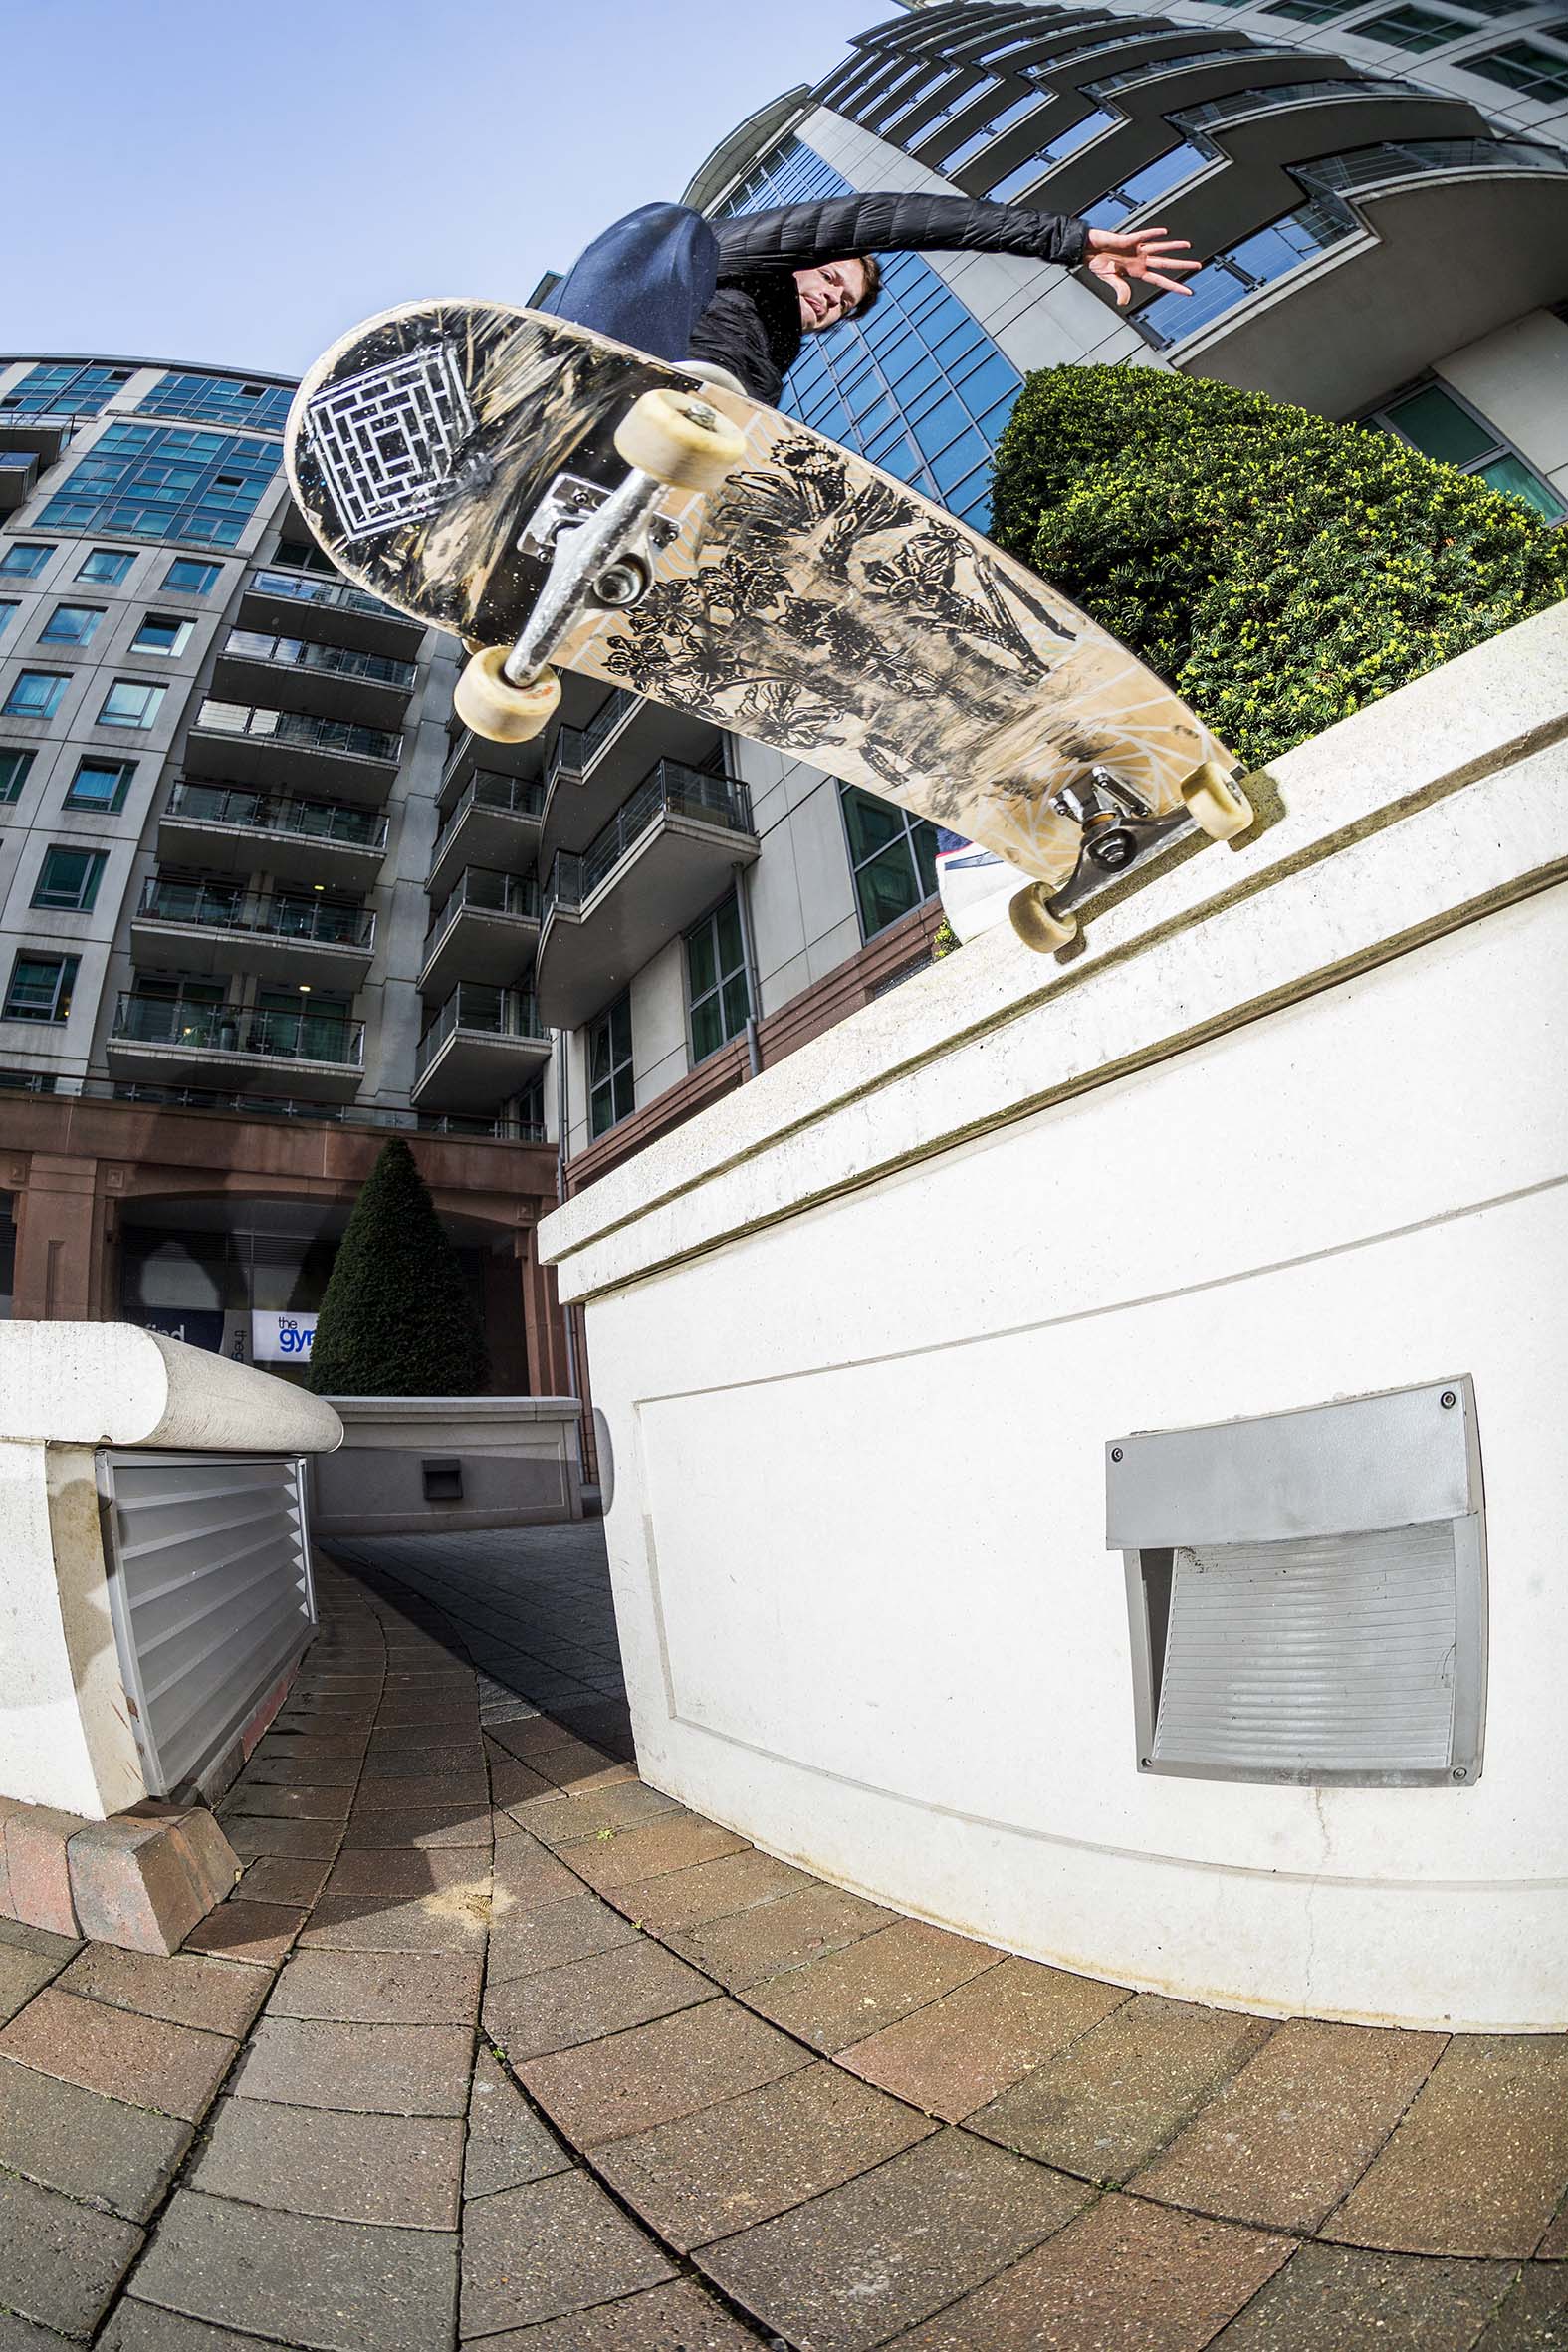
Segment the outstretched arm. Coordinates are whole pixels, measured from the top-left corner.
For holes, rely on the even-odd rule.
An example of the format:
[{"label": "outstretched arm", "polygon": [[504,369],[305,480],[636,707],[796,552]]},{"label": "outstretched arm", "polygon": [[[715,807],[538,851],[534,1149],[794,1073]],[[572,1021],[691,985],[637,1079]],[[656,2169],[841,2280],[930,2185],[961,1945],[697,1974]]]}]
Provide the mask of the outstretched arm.
[{"label": "outstretched arm", "polygon": [[1192,272],[1202,265],[1189,257],[1190,240],[1172,238],[1164,227],[1151,227],[1126,234],[1092,229],[1088,234],[1087,270],[1110,287],[1119,308],[1130,304],[1133,282],[1145,282],[1172,292],[1190,294],[1192,290],[1170,272]]},{"label": "outstretched arm", "polygon": [[720,242],[720,278],[731,278],[762,270],[803,268],[864,253],[955,251],[1006,252],[1074,267],[1086,258],[1092,235],[1078,219],[965,198],[899,192],[862,193],[740,215],[711,223]]}]

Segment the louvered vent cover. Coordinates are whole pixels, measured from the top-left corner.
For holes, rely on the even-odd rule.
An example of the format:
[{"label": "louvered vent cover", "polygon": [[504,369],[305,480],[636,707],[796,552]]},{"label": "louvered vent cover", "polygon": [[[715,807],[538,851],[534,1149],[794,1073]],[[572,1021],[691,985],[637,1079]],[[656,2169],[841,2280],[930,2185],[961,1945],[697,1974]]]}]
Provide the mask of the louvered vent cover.
[{"label": "louvered vent cover", "polygon": [[1470,1384],[1460,1380],[1252,1421],[1125,1438],[1108,1449],[1108,1540],[1126,1556],[1140,1769],[1231,1779],[1378,1784],[1473,1781],[1480,1767],[1485,1669],[1484,1549],[1478,1449]]},{"label": "louvered vent cover", "polygon": [[136,1734],[149,1792],[163,1795],[198,1775],[232,1744],[264,1695],[306,1643],[315,1619],[299,1463],[291,1458],[122,1451],[99,1455],[112,1613],[124,1685],[137,1707]]}]

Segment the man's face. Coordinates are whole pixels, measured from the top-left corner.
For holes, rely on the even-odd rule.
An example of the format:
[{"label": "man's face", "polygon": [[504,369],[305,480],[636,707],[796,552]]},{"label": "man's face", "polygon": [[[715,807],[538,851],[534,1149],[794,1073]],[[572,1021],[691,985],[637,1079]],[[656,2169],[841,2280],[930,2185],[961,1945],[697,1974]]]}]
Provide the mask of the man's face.
[{"label": "man's face", "polygon": [[804,334],[819,333],[848,315],[864,295],[866,276],[863,264],[857,258],[793,271],[799,299],[801,329]]}]

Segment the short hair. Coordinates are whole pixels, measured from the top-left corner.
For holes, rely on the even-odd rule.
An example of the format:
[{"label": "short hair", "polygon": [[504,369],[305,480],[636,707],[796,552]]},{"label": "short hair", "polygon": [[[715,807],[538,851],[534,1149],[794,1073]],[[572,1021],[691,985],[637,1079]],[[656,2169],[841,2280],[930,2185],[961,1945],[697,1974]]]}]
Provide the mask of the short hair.
[{"label": "short hair", "polygon": [[862,254],[851,257],[860,263],[865,277],[865,289],[860,299],[846,315],[849,319],[858,319],[870,310],[879,299],[882,288],[882,273],[876,256],[872,254]]}]

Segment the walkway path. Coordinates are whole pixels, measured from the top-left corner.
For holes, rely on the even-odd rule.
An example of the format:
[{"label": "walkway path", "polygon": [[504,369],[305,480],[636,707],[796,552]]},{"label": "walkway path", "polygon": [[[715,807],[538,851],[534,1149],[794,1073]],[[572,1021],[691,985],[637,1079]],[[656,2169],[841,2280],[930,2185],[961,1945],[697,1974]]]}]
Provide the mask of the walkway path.
[{"label": "walkway path", "polygon": [[760,2344],[821,2352],[1547,2352],[1568,2338],[1568,2037],[1461,2038],[1238,2017],[1068,1975],[898,1916],[773,1859],[669,1800],[519,1691],[554,1674],[616,1733],[601,1555],[593,1528],[402,1556],[401,1575],[324,1573],[325,1627],[289,1703],[223,1809],[247,1868],[236,1893],[173,1960],[145,1959],[0,1925],[0,2352],[36,2352],[86,2338],[111,2352],[255,2352],[258,2344],[365,2352],[743,2352]]}]

